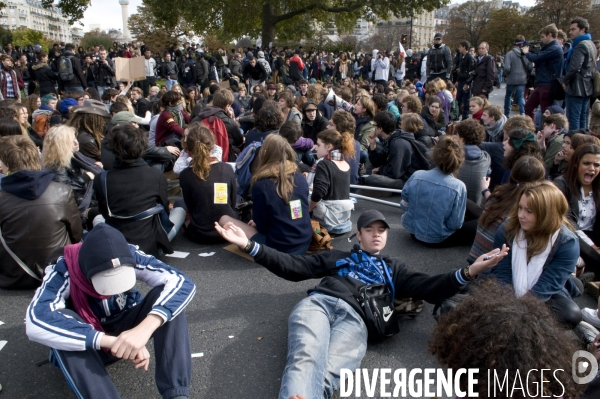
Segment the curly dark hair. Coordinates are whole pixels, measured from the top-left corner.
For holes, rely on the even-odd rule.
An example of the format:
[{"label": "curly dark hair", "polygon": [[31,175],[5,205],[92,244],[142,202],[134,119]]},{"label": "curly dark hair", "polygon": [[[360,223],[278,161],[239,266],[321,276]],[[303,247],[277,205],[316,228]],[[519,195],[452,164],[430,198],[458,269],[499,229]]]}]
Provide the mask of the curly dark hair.
[{"label": "curly dark hair", "polygon": [[111,140],[110,145],[112,151],[118,160],[126,163],[130,163],[140,158],[146,149],[148,144],[148,137],[143,130],[134,126],[133,124],[128,123],[113,127],[110,133]]},{"label": "curly dark hair", "polygon": [[[541,385],[539,369],[551,369],[546,375],[543,394],[566,397],[580,397],[585,387],[574,382],[570,372],[573,354],[579,349],[574,341],[556,319],[547,305],[537,298],[529,294],[517,299],[514,291],[493,280],[487,280],[478,284],[460,305],[449,314],[441,317],[429,343],[429,349],[437,357],[439,362],[455,370],[461,368],[479,368],[478,383],[473,390],[483,398],[488,398],[488,370],[494,370],[503,376],[508,371],[509,387],[515,379],[517,369],[524,383],[529,385],[528,389],[535,389]],[[514,390],[512,398],[528,398],[523,391]],[[467,390],[467,380],[466,375],[461,381],[461,388]],[[496,398],[505,398],[510,397],[502,392],[496,392]],[[538,369],[537,373],[526,374],[532,369]],[[524,380],[528,374],[528,382]]]},{"label": "curly dark hair", "polygon": [[485,129],[483,125],[476,120],[472,119],[463,120],[456,125],[456,133],[463,141],[465,145],[475,145],[477,146],[481,144],[485,138]]},{"label": "curly dark hair", "polygon": [[377,93],[372,97],[373,101],[376,107],[378,112],[385,111],[387,108],[387,103],[388,105],[387,98],[382,94]]},{"label": "curly dark hair", "polygon": [[539,145],[537,142],[524,142],[520,148],[516,149],[513,144],[513,140],[518,140],[523,138],[531,131],[525,128],[516,128],[508,133],[509,138],[508,142],[512,149],[511,153],[504,160],[503,167],[506,169],[512,169],[518,159],[524,156],[532,156],[543,162]]},{"label": "curly dark hair", "polygon": [[[277,104],[272,100],[270,100],[265,102],[265,103],[256,116],[255,125],[258,130],[262,132],[268,132],[266,131],[276,130],[280,128],[284,121],[283,113]],[[273,106],[266,104],[270,101],[276,104]]]}]

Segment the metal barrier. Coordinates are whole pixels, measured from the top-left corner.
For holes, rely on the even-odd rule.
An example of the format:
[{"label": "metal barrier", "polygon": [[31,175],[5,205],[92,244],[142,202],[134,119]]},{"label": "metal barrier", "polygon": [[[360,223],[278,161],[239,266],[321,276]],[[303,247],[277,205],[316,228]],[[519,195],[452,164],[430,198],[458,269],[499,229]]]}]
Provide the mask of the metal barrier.
[{"label": "metal barrier", "polygon": [[355,185],[351,184],[349,188],[362,189],[376,191],[380,191],[394,193],[402,193],[402,190],[387,188],[369,186],[359,185]]}]

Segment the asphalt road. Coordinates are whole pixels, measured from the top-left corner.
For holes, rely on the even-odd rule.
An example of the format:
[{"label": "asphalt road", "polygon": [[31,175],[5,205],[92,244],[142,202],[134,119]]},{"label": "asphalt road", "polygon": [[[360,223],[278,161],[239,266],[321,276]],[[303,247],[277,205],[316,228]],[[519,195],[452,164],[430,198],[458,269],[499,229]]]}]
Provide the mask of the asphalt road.
[{"label": "asphalt road", "polygon": [[[294,306],[315,285],[316,280],[297,283],[287,282],[271,274],[260,266],[222,249],[224,245],[200,246],[189,241],[181,233],[174,241],[175,250],[191,253],[184,259],[162,257],[162,260],[183,271],[197,283],[197,294],[186,310],[193,353],[204,353],[203,357],[193,358],[192,398],[238,398],[259,399],[276,398],[279,390],[281,373],[284,369],[287,345],[287,317]],[[32,291],[0,291],[0,340],[8,341],[0,353],[0,383],[3,387],[0,397],[8,399],[35,398],[58,399],[74,397],[57,368],[48,364],[41,366],[35,365],[48,357],[48,348],[29,341],[25,334],[24,317],[26,308],[32,296]],[[469,247],[438,249],[427,248],[415,242],[400,224],[401,209],[359,200],[352,217],[355,223],[362,210],[377,209],[384,213],[391,227],[385,253],[403,260],[413,269],[432,274],[443,273],[464,266]],[[434,357],[427,352],[428,340],[435,322],[431,314],[432,306],[428,304],[417,319],[402,321],[400,333],[383,343],[369,346],[361,367],[372,368],[416,368],[439,367]],[[155,386],[153,365],[148,372],[134,370],[130,362],[120,361],[106,368],[124,399],[147,399],[160,397]],[[352,247],[346,236],[334,239],[334,248],[348,250]],[[595,306],[595,301],[585,295],[577,301],[586,306]],[[492,96],[493,103],[501,102],[503,98],[498,89]],[[199,253],[214,252],[212,257],[200,257]],[[399,197],[386,199],[398,203]]]}]

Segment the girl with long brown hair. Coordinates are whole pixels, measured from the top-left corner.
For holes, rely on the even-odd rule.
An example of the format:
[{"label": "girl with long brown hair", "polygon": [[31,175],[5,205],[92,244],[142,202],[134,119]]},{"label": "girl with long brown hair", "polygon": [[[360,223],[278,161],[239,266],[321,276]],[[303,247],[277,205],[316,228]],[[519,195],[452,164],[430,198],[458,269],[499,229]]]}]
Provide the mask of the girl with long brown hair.
[{"label": "girl with long brown hair", "polygon": [[191,158],[189,166],[181,171],[179,180],[187,210],[192,218],[184,230],[187,237],[192,241],[203,244],[223,241],[214,228],[214,223],[218,221],[225,215],[237,219],[236,205],[237,194],[236,196],[237,185],[234,172],[230,165],[220,162],[222,155],[222,150],[215,144],[212,132],[200,122],[193,122],[187,129],[187,136],[183,142],[184,149]]},{"label": "girl with long brown hair", "polygon": [[504,244],[510,247],[511,256],[504,257],[492,271],[493,276],[513,287],[517,298],[529,293],[546,302],[561,323],[574,328],[582,321],[582,313],[572,299],[573,294],[579,294],[570,277],[575,269],[579,256],[579,242],[567,218],[568,203],[561,191],[552,183],[548,181],[524,184],[518,196],[518,202],[514,204],[506,220],[495,235],[495,246]]},{"label": "girl with long brown hair", "polygon": [[251,180],[252,199],[253,203],[252,212],[253,219],[247,224],[229,217],[224,217],[218,222],[222,227],[228,222],[232,222],[254,241],[268,246],[282,252],[297,255],[306,253],[312,239],[312,229],[310,221],[308,198],[309,194],[308,185],[305,178],[297,169],[296,154],[286,139],[276,134],[270,134],[266,138],[259,151],[258,166]]}]

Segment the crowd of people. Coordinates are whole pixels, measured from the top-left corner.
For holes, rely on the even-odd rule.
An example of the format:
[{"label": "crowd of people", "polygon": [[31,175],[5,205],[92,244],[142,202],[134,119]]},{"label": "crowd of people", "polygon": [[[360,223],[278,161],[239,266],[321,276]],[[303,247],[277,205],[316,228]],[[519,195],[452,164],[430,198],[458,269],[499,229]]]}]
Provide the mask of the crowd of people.
[{"label": "crowd of people", "polygon": [[[330,397],[340,384],[340,368],[356,369],[365,354],[368,337],[393,335],[393,326],[384,327],[394,312],[393,299],[414,298],[438,305],[450,298],[467,297],[451,316],[441,318],[430,348],[448,367],[484,367],[496,363],[514,370],[532,364],[530,358],[548,344],[561,355],[542,357],[549,367],[571,369],[564,336],[572,329],[598,359],[600,309],[580,309],[572,299],[586,292],[598,299],[600,274],[600,98],[595,98],[594,73],[600,66],[600,41],[592,42],[587,21],[576,17],[570,24],[569,38],[552,24],[541,29],[539,49],[518,35],[514,49],[504,56],[490,56],[488,43],[461,42],[455,54],[436,33],[431,49],[422,54],[373,50],[372,54],[328,54],[317,50],[242,48],[227,51],[189,43],[159,54],[141,43],[88,48],[57,44],[46,54],[38,44],[23,54],[7,45],[2,56],[0,114],[0,289],[37,289],[26,315],[27,336],[51,348],[51,362],[61,369],[71,389],[81,398],[119,397],[103,366],[120,358],[146,369],[151,358],[145,345],[153,337],[157,364],[156,385],[165,399],[188,397],[191,374],[189,334],[184,310],[196,292],[191,278],[158,259],[174,251],[171,242],[181,229],[190,241],[201,244],[232,242],[275,275],[291,281],[323,278],[308,297],[298,303],[290,315],[287,365],[283,374],[280,397]],[[433,276],[411,271],[401,260],[382,257],[390,227],[384,215],[374,210],[362,212],[354,229],[351,219],[356,185],[401,190],[402,226],[423,247],[471,246],[464,268]],[[469,330],[493,335],[500,324],[510,326],[504,337],[507,346],[517,345],[510,355],[491,350],[484,356],[456,353],[446,340],[470,340]],[[316,233],[323,228],[333,236],[354,234],[359,242],[351,252],[328,251],[306,256]],[[138,82],[117,82],[114,58],[144,56],[146,79]],[[379,313],[367,311],[361,300],[376,286],[387,300],[385,323],[373,323]],[[585,389],[562,379],[564,391],[552,384],[547,393],[577,398]],[[489,104],[489,93],[506,82],[505,107]],[[138,278],[152,288],[145,298],[133,288]],[[496,312],[499,316],[476,321],[474,316]],[[168,194],[179,187],[182,195],[170,202]],[[478,285],[500,294],[489,298]]]}]

